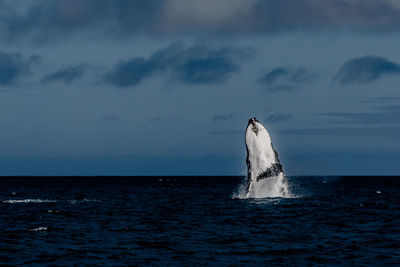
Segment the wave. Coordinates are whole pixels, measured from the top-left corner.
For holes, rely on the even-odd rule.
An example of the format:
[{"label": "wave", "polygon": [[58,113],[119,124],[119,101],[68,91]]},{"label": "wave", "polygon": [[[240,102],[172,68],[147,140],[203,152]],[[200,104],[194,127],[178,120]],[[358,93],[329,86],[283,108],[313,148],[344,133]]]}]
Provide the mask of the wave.
[{"label": "wave", "polygon": [[[60,201],[60,200],[41,199],[8,199],[10,200],[6,200],[2,201],[2,203],[9,204],[13,204],[32,203],[52,203]],[[75,204],[85,202],[101,202],[100,200],[96,199],[90,199],[84,198],[86,199],[76,200],[77,199],[66,200],[67,202],[71,204]]]}]

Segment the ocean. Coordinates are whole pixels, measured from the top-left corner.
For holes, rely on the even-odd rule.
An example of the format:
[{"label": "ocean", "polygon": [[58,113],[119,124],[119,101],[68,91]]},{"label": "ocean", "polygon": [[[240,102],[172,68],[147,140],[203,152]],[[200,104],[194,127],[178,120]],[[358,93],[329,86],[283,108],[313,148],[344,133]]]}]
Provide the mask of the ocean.
[{"label": "ocean", "polygon": [[129,266],[135,265],[166,266],[214,266],[325,265],[377,265],[400,264],[400,177],[288,177],[288,183],[291,194],[289,198],[242,199],[234,198],[244,177],[159,177],[0,177],[0,266],[22,265],[27,266]]}]

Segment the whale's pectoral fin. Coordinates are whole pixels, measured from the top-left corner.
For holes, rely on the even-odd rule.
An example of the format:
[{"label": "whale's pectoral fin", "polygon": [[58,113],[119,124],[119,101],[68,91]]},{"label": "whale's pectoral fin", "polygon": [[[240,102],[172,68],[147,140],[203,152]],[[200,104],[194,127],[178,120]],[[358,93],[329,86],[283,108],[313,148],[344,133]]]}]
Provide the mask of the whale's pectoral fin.
[{"label": "whale's pectoral fin", "polygon": [[279,174],[279,173],[283,172],[283,170],[282,166],[279,162],[277,163],[273,163],[271,167],[270,167],[266,170],[258,175],[256,179],[256,181],[257,181],[271,177],[278,176]]}]

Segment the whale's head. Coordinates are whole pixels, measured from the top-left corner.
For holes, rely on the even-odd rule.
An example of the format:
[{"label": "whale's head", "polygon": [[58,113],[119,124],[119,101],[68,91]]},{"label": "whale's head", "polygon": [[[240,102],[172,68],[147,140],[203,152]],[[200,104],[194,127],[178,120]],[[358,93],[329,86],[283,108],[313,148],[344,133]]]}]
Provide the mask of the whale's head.
[{"label": "whale's head", "polygon": [[245,134],[246,145],[248,152],[256,157],[262,154],[274,154],[271,142],[271,139],[268,132],[264,126],[255,118],[249,119]]},{"label": "whale's head", "polygon": [[[259,126],[260,125],[261,125],[259,121],[254,117],[254,118],[249,119],[248,124],[247,128],[248,127],[251,125],[251,128],[253,132],[257,135],[259,131]],[[256,124],[260,124],[258,125]]]}]

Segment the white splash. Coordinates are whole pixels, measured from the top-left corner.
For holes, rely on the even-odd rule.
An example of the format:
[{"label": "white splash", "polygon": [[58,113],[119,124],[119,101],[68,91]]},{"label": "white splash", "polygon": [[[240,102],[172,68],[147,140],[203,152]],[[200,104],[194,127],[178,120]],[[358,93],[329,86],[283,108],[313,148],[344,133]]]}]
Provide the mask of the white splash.
[{"label": "white splash", "polygon": [[277,154],[272,145],[270,135],[263,125],[254,118],[249,121],[246,131],[247,164],[248,170],[246,189],[243,191],[243,183],[240,187],[236,196],[239,198],[264,198],[287,197],[291,197],[283,171]]},{"label": "white splash", "polygon": [[71,204],[78,204],[84,202],[101,202],[101,200],[95,199],[91,199],[85,198],[81,200],[76,200],[74,199],[68,200],[68,203]]},{"label": "white splash", "polygon": [[57,200],[39,199],[9,199],[11,200],[6,200],[2,202],[5,203],[12,204],[25,203],[49,203],[56,202]]},{"label": "white splash", "polygon": [[246,197],[247,191],[247,178],[245,178],[238,187],[233,193],[232,198],[235,199],[244,199]]},{"label": "white splash", "polygon": [[248,191],[245,198],[272,198],[283,197],[287,198],[292,196],[289,193],[286,180],[283,173],[282,173],[277,176],[267,178],[259,181],[251,182],[250,183]]},{"label": "white splash", "polygon": [[34,232],[39,231],[46,231],[47,229],[47,227],[37,227],[39,228],[35,228],[28,230],[31,231],[36,231]]}]

